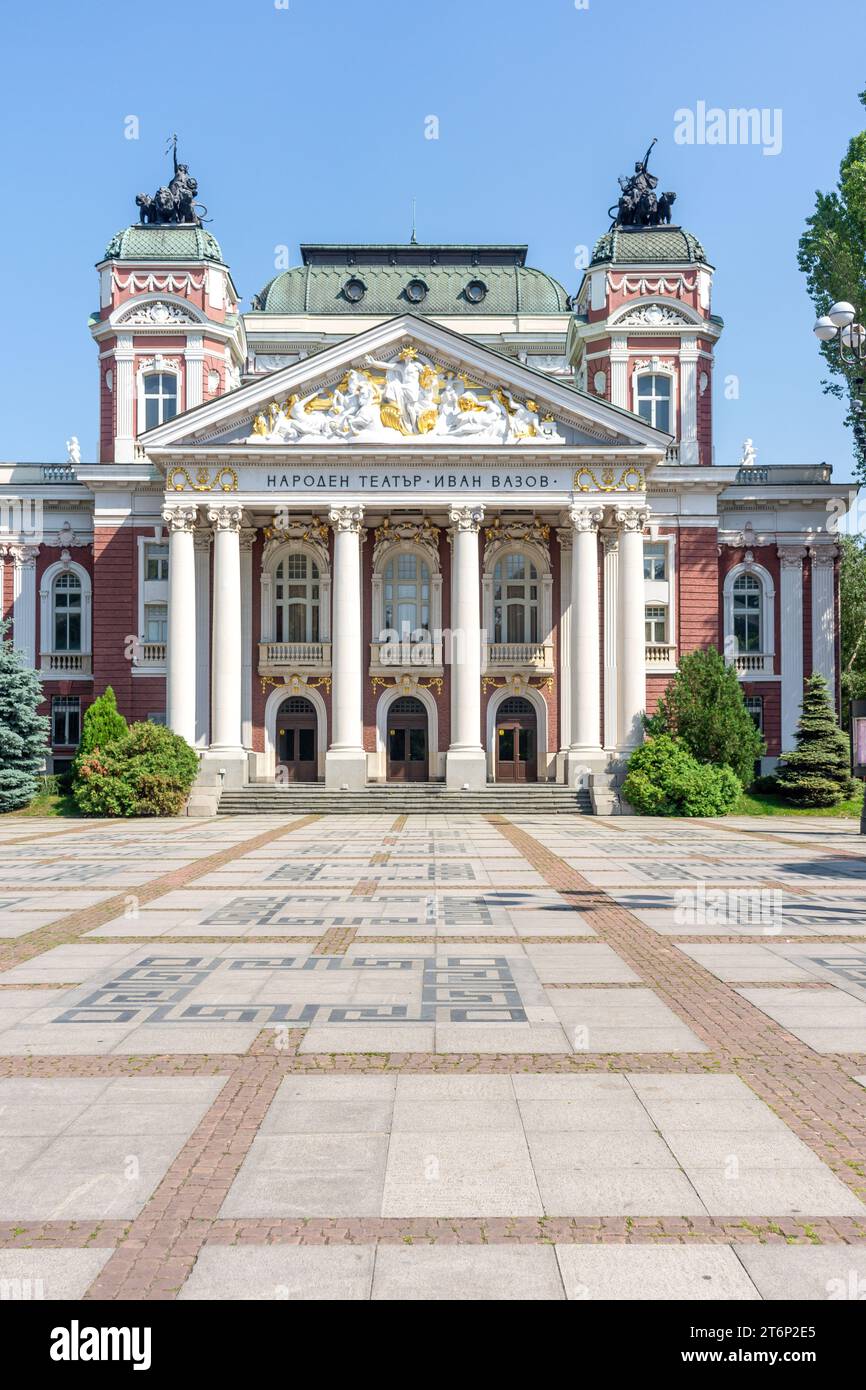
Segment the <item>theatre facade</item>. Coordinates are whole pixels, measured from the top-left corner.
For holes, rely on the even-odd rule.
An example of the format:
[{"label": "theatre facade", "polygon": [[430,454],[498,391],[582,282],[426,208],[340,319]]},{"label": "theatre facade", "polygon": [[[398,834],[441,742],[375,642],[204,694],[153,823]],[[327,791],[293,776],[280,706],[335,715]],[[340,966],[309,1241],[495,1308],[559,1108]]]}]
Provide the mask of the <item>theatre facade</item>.
[{"label": "theatre facade", "polygon": [[126,717],[163,720],[201,751],[201,805],[225,786],[307,781],[355,791],[373,783],[443,781],[451,788],[544,781],[591,787],[598,809],[610,807],[610,789],[684,652],[714,644],[736,668],[750,709],[767,737],[767,768],[793,739],[805,675],[820,670],[838,699],[838,523],[849,501],[824,464],[760,467],[750,443],[739,460],[713,460],[714,348],[723,326],[712,305],[713,269],[697,237],[657,215],[629,218],[621,202],[613,227],[600,237],[575,293],[526,263],[525,245],[302,245],[300,265],[277,274],[243,312],[226,258],[190,203],[167,222],[142,203],[145,220],[116,234],[98,265],[99,306],[90,320],[99,366],[99,459],[82,463],[73,440],[68,463],[0,467],[2,599],[16,644],[43,679],[54,769],[69,764],[87,704],[110,684]]}]

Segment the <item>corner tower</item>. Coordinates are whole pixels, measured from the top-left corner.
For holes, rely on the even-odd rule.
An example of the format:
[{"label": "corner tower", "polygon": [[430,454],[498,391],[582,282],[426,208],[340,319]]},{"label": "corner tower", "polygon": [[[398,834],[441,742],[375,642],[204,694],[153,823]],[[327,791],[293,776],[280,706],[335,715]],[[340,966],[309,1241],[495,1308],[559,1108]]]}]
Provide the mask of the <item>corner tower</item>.
[{"label": "corner tower", "polygon": [[632,179],[619,181],[623,190],[612,227],[598,240],[574,302],[574,310],[568,333],[568,357],[581,388],[643,416],[651,424],[675,436],[669,459],[687,466],[712,464],[712,404],[714,347],[724,324],[711,310],[713,268],[696,236],[679,226],[665,225],[675,194],[654,195],[656,179],[647,173],[645,160]]},{"label": "corner tower", "polygon": [[240,385],[246,350],[243,322],[238,313],[238,295],[217,241],[201,224],[197,208],[187,190],[197,191],[184,166],[175,164],[175,178],[152,199],[142,194],[137,199],[143,220],[120,231],[112,239],[97,267],[100,287],[99,308],[89,323],[99,350],[100,386],[99,461],[133,462],[136,452],[135,440],[142,432]]}]

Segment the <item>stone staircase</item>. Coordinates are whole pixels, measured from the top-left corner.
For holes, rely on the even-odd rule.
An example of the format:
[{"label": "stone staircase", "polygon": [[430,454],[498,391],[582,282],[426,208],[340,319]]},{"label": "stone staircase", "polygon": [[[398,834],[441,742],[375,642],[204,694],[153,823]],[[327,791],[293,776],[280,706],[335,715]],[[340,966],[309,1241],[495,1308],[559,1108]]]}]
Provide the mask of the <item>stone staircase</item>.
[{"label": "stone staircase", "polygon": [[225,790],[219,799],[218,814],[225,815],[384,814],[480,814],[503,813],[515,815],[538,814],[593,814],[589,793],[586,789],[577,790],[558,784],[533,784],[523,785],[491,784],[477,791],[448,790],[442,783],[416,783],[401,785],[370,785],[360,791],[333,791],[320,784],[252,784],[242,788]]}]

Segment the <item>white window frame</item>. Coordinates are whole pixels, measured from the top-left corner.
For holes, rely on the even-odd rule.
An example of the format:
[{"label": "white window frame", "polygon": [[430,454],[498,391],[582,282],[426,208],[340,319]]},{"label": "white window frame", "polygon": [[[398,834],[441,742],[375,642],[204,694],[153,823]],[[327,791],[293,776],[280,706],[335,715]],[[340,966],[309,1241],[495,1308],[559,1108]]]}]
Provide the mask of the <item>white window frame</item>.
[{"label": "white window frame", "polygon": [[[490,569],[491,586],[491,617],[490,640],[495,644],[525,644],[543,643],[545,639],[543,612],[544,605],[542,584],[543,574],[534,556],[526,549],[517,544],[504,548],[497,556]],[[519,556],[524,562],[526,573],[523,579],[510,581],[523,587],[524,593],[523,600],[509,600],[505,593],[509,582],[506,572],[508,560],[513,556]],[[513,639],[508,633],[508,609],[512,606],[521,606],[523,614],[523,635]],[[536,637],[527,634],[527,616],[531,617],[533,607],[536,615]],[[501,574],[502,598],[496,599],[497,568]],[[502,628],[497,636],[496,623],[497,606],[501,609]],[[534,584],[537,592],[534,602],[527,593],[527,589]],[[535,569],[535,579],[531,573],[531,569]]]},{"label": "white window frame", "polygon": [[[51,696],[50,707],[50,746],[52,750],[56,747],[63,748],[76,748],[80,742],[82,723],[83,718],[80,695],[56,695]],[[79,740],[75,742],[56,741],[54,737],[54,712],[55,702],[60,700],[67,701],[74,700],[78,702]],[[66,713],[67,731],[69,711],[67,709]]]},{"label": "white window frame", "polygon": [[330,644],[331,620],[331,573],[328,553],[324,546],[298,540],[290,539],[276,546],[264,559],[260,577],[260,643],[275,643],[275,607],[274,590],[276,571],[281,560],[291,553],[303,552],[317,565],[319,572],[319,644]]},{"label": "white window frame", "polygon": [[[645,637],[646,645],[669,645],[669,611],[666,604],[654,603],[645,604],[645,626],[647,622],[655,624],[660,621],[664,623],[664,632],[662,637]],[[656,610],[661,616],[656,615],[650,617],[648,611],[652,609]]]},{"label": "white window frame", "polygon": [[[92,657],[92,585],[90,575],[84,567],[73,561],[59,560],[48,566],[42,576],[39,593],[40,605],[40,627],[39,642],[41,654],[53,653],[54,629],[54,582],[61,573],[74,573],[81,586],[81,650],[71,655]],[[89,661],[82,664],[88,668],[84,671],[63,671],[63,679],[90,679]]]},{"label": "white window frame", "polygon": [[763,566],[753,561],[743,561],[733,566],[726,575],[723,585],[724,652],[726,661],[733,664],[738,654],[734,639],[733,616],[733,590],[737,578],[746,573],[750,574],[760,582],[762,591],[761,622],[763,656],[767,657],[769,670],[761,669],[761,663],[756,670],[742,670],[738,672],[741,681],[781,679],[773,674],[775,651],[775,607],[776,593],[774,581],[769,571]]},{"label": "white window frame", "polygon": [[[275,642],[308,644],[322,641],[322,575],[320,562],[305,549],[297,546],[280,555],[273,565],[272,574],[272,620]],[[290,584],[303,584],[306,591],[303,607],[305,619],[305,634],[301,637],[290,637],[285,629],[281,637],[276,636],[278,625],[277,619],[279,607],[276,589],[280,564],[285,567],[286,573],[282,581],[284,588]],[[307,572],[303,580],[288,576],[288,563],[294,556],[301,556],[307,563]],[[291,608],[298,604],[300,600],[290,600],[285,593],[282,603],[284,623],[284,629],[288,626],[287,619]],[[313,636],[313,609],[318,610],[318,634]],[[313,586],[318,587],[318,598],[314,601],[311,593]]]},{"label": "white window frame", "polygon": [[[653,428],[661,430],[665,433],[676,435],[676,418],[674,412],[674,383],[671,375],[665,372],[644,369],[633,373],[633,410]],[[641,395],[638,390],[640,382],[648,380],[666,382],[669,391],[666,396],[657,394],[654,383],[652,395]],[[663,402],[667,405],[669,418],[666,427],[658,424],[656,418],[656,407],[658,402]],[[651,401],[651,418],[647,419],[640,410],[640,404]]]},{"label": "white window frame", "polygon": [[183,388],[183,373],[179,364],[173,359],[160,363],[151,357],[137,362],[136,381],[136,399],[137,403],[136,420],[136,434],[142,434],[146,432],[145,378],[151,375],[169,375],[175,378],[177,404],[174,419],[184,411]]},{"label": "white window frame", "polygon": [[[494,643],[494,608],[495,568],[509,553],[521,553],[534,564],[538,575],[539,597],[538,646],[550,647],[552,643],[553,618],[552,605],[553,579],[548,551],[545,547],[531,540],[501,541],[485,547],[482,583],[483,607],[483,624],[488,645]],[[503,643],[508,645],[506,638]]]},{"label": "white window frame", "polygon": [[669,648],[669,660],[666,665],[652,666],[652,672],[675,672],[677,668],[678,650],[677,585],[677,531],[666,535],[650,534],[645,537],[645,544],[664,545],[667,549],[665,568],[667,578],[663,580],[644,579],[644,606],[665,607],[667,614],[667,639],[666,644]]},{"label": "white window frame", "polygon": [[385,574],[388,563],[397,560],[400,554],[412,554],[427,567],[430,575],[430,632],[434,647],[438,652],[439,646],[437,635],[442,630],[442,576],[438,561],[438,555],[434,555],[432,548],[409,541],[395,541],[392,545],[388,545],[377,558],[372,579],[371,630],[371,643],[381,644],[381,634],[384,630],[385,602],[384,596]]},{"label": "white window frame", "polygon": [[[167,537],[161,526],[155,525],[150,534],[140,534],[137,538],[138,544],[137,567],[137,635],[140,642],[145,645],[145,607],[151,604],[165,604],[168,611],[169,599],[169,580],[145,580],[147,548],[156,544],[163,545],[167,543]],[[167,671],[167,651],[166,663],[148,664],[133,661],[132,670],[133,676],[145,676],[164,675]]]}]

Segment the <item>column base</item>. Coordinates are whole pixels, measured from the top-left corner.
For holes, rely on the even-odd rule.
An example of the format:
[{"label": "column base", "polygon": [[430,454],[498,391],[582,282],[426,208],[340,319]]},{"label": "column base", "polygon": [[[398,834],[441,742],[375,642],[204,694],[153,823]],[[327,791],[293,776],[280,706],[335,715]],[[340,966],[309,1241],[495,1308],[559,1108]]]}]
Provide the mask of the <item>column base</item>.
[{"label": "column base", "polygon": [[591,776],[604,770],[608,761],[600,745],[589,747],[571,747],[566,751],[565,764],[565,782],[570,787],[587,786]]},{"label": "column base", "polygon": [[248,783],[248,754],[241,746],[228,748],[208,748],[203,751],[200,763],[200,768],[197,784],[203,786],[242,787]]},{"label": "column base", "polygon": [[483,748],[477,749],[448,749],[446,756],[446,787],[450,790],[470,789],[474,792],[487,786],[487,760]]},{"label": "column base", "polygon": [[325,759],[325,784],[327,789],[355,791],[364,789],[367,784],[367,755],[362,748],[356,749],[328,749]]}]

